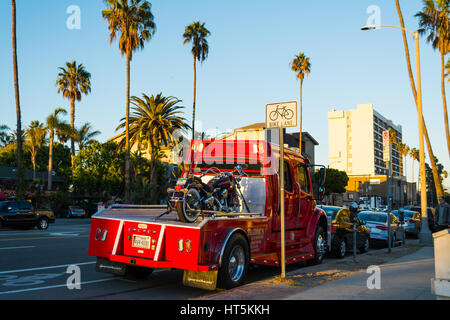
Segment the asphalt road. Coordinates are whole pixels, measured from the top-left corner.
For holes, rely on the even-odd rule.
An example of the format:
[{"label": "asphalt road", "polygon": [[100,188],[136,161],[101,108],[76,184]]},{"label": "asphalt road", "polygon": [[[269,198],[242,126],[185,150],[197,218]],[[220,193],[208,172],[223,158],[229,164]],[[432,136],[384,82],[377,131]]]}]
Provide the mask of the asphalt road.
[{"label": "asphalt road", "polygon": [[[155,271],[151,276],[144,280],[129,277],[125,278],[96,272],[95,268],[96,258],[87,255],[90,227],[90,219],[58,219],[55,224],[51,224],[46,232],[35,229],[26,230],[14,229],[0,229],[0,300],[151,300],[182,300],[200,298],[206,298],[211,293],[197,289],[182,286],[183,272],[178,270],[167,271],[163,270]],[[249,271],[248,282],[253,282],[279,275],[279,268],[258,267]],[[288,272],[302,267],[301,264],[286,267]],[[72,288],[77,279],[81,284],[80,288]],[[74,278],[79,275],[79,279]]]}]

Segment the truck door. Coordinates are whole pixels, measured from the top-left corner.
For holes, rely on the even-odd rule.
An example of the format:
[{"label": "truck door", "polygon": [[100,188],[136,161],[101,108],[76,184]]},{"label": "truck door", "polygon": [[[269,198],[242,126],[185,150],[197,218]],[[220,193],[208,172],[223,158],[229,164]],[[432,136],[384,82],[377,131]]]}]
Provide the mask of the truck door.
[{"label": "truck door", "polygon": [[18,204],[18,214],[17,219],[18,217],[18,222],[27,223],[32,223],[36,221],[38,217],[34,214],[34,210],[33,207],[31,203],[27,201],[19,201]]},{"label": "truck door", "polygon": [[313,203],[313,193],[309,171],[308,167],[301,164],[297,168],[297,175],[298,183],[300,187],[300,212],[297,218],[298,225],[302,228],[306,228],[307,223],[312,212],[313,208],[312,201]]},{"label": "truck door", "polygon": [[[291,230],[297,228],[296,223],[298,211],[298,199],[296,196],[297,185],[295,182],[295,177],[293,173],[292,169],[288,161],[285,161],[284,166],[284,184],[285,194],[284,198],[285,204],[285,226],[286,230]],[[281,231],[281,212],[279,211],[274,218],[274,223],[273,227],[274,231]],[[280,191],[274,191],[279,192]]]}]

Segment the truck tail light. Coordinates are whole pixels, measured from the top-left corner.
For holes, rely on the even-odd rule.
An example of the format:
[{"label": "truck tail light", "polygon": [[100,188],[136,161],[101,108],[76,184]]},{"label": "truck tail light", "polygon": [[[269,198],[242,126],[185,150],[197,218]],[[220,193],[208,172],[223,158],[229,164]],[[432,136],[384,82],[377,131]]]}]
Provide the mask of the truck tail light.
[{"label": "truck tail light", "polygon": [[178,248],[179,252],[183,252],[184,250],[184,241],[183,239],[179,239],[178,242]]},{"label": "truck tail light", "polygon": [[192,245],[190,240],[186,240],[185,244],[186,248],[186,252],[189,253],[192,251]]}]

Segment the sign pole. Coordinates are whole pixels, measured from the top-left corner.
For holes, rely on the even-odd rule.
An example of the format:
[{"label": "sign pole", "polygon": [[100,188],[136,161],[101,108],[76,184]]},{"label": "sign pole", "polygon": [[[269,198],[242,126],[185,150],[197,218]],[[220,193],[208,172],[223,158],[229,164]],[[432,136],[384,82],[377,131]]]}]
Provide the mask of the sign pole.
[{"label": "sign pole", "polygon": [[284,185],[285,181],[284,172],[284,128],[293,128],[298,126],[297,117],[297,101],[285,102],[266,105],[266,129],[279,129],[279,140],[280,144],[279,155],[279,188],[280,190],[279,201],[281,232],[280,236],[281,252],[281,278],[285,280],[286,274],[286,258],[285,215],[285,189]]},{"label": "sign pole", "polygon": [[285,256],[285,202],[284,173],[284,136],[283,127],[280,127],[279,131],[280,133],[280,198],[281,232],[281,266],[282,270],[281,274],[281,278],[285,280],[286,272],[285,274],[286,269]]}]

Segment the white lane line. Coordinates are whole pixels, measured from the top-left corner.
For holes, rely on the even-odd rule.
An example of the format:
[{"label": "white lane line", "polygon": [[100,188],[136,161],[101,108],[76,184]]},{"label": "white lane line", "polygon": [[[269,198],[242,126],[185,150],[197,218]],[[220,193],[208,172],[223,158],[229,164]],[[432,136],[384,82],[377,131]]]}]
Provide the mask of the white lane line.
[{"label": "white lane line", "polygon": [[75,266],[89,265],[96,264],[96,262],[86,262],[84,263],[76,263],[64,265],[51,266],[45,267],[36,268],[24,269],[15,270],[5,271],[0,271],[0,275],[5,274],[17,273],[24,272],[34,271],[41,270],[53,269],[62,268],[67,268],[68,266],[77,265]]},{"label": "white lane line", "polygon": [[0,250],[7,250],[22,249],[32,248],[36,248],[36,246],[22,246],[20,247],[10,247],[0,248]]},{"label": "white lane line", "polygon": [[[12,291],[0,292],[0,295],[12,294],[26,292],[41,290],[53,289],[54,288],[67,287],[67,284],[63,284],[61,285],[57,285],[51,286],[41,287],[26,289],[16,290]],[[109,281],[117,279],[115,278],[106,278],[108,279],[104,279],[89,281],[78,283],[81,285],[96,283]]]}]

